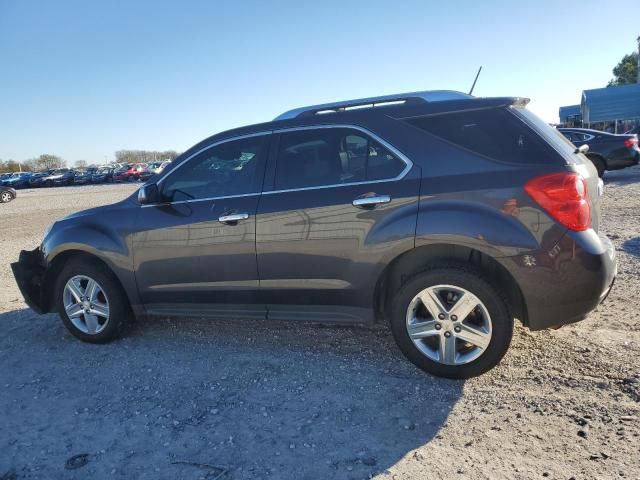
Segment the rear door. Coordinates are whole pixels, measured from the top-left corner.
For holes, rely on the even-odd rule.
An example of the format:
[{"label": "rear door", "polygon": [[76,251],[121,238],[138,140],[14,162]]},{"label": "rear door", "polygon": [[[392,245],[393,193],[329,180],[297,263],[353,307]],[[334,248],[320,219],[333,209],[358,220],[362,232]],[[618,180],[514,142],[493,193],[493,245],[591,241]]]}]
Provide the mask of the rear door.
[{"label": "rear door", "polygon": [[272,157],[270,185],[263,193],[257,213],[256,238],[261,297],[267,305],[269,319],[298,319],[353,322],[370,320],[377,278],[390,259],[414,246],[420,178],[419,170],[399,151],[379,138],[360,128],[338,126],[295,129],[279,133]]}]

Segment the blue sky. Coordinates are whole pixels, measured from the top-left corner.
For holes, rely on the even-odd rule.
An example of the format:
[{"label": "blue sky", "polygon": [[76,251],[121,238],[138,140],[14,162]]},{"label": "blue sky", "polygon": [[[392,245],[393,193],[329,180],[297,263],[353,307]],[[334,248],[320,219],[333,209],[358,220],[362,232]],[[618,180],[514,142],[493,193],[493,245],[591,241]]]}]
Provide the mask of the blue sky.
[{"label": "blue sky", "polygon": [[[474,93],[479,96],[512,95],[531,97],[531,109],[548,121],[556,121],[559,105],[578,103],[581,89],[605,86],[617,61],[635,48],[640,29],[638,1],[551,1],[519,2],[495,1],[289,1],[67,1],[0,0],[0,159],[23,160],[44,153],[58,154],[71,163],[81,159],[96,162],[111,160],[116,149],[173,149],[181,151],[205,137],[232,127],[269,120],[288,108],[328,101],[427,89],[468,90],[479,65],[485,66]],[[636,18],[635,31],[624,18]]]}]

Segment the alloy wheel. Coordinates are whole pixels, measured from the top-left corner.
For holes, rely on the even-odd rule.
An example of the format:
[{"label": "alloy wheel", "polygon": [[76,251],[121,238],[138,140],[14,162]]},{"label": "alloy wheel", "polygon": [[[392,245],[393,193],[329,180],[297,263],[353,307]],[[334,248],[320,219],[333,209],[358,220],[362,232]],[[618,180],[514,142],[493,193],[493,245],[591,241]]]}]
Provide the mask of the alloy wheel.
[{"label": "alloy wheel", "polygon": [[432,360],[447,365],[459,365],[471,362],[479,357],[490,344],[492,333],[492,323],[488,310],[478,297],[464,288],[451,285],[436,285],[424,289],[415,296],[408,306],[406,316],[406,326],[409,337],[420,352]]},{"label": "alloy wheel", "polygon": [[4,191],[6,192],[2,192],[0,199],[3,202],[1,203],[6,203],[12,200],[12,195],[8,192]]},{"label": "alloy wheel", "polygon": [[90,277],[83,275],[76,275],[68,280],[64,288],[63,295],[63,302],[66,313],[69,319],[77,329],[86,334],[91,335],[96,335],[103,331],[106,327],[109,321],[109,300],[104,290],[100,284]]}]

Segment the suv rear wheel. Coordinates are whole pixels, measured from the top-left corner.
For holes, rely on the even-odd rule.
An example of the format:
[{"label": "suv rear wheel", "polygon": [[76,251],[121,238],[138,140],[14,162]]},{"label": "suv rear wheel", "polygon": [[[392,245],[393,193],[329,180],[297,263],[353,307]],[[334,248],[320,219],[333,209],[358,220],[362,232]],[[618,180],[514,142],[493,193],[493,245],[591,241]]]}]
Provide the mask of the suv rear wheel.
[{"label": "suv rear wheel", "polygon": [[402,352],[410,361],[423,370],[434,375],[451,378],[470,378],[486,372],[499,363],[510,345],[513,329],[513,321],[506,302],[480,273],[464,265],[454,264],[434,267],[411,278],[396,293],[391,304],[391,326],[394,337]]},{"label": "suv rear wheel", "polygon": [[13,200],[13,196],[10,191],[3,191],[1,192],[0,193],[0,203],[7,203]]},{"label": "suv rear wheel", "polygon": [[56,306],[65,326],[73,335],[81,340],[92,343],[105,343],[119,336],[122,326],[130,315],[128,300],[114,276],[105,266],[90,261],[76,260],[69,263],[58,276],[55,292]]}]

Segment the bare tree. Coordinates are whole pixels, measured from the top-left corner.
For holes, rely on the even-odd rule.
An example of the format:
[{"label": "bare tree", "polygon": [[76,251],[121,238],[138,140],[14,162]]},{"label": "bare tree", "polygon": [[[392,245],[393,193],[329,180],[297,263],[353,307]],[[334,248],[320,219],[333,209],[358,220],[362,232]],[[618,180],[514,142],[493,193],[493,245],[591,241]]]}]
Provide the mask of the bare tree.
[{"label": "bare tree", "polygon": [[57,156],[50,154],[43,154],[38,157],[28,160],[24,163],[32,170],[47,170],[57,168],[61,168],[65,166],[66,162],[61,158]]},{"label": "bare tree", "polygon": [[119,163],[147,163],[168,160],[174,160],[179,155],[178,152],[172,150],[162,151],[131,150],[120,150],[115,152],[116,161]]},{"label": "bare tree", "polygon": [[22,163],[13,160],[9,160],[5,161],[0,160],[0,173],[5,173],[21,171],[30,171],[31,169],[29,165],[26,162]]},{"label": "bare tree", "polygon": [[75,168],[86,168],[88,164],[86,160],[79,160],[75,161]]}]

